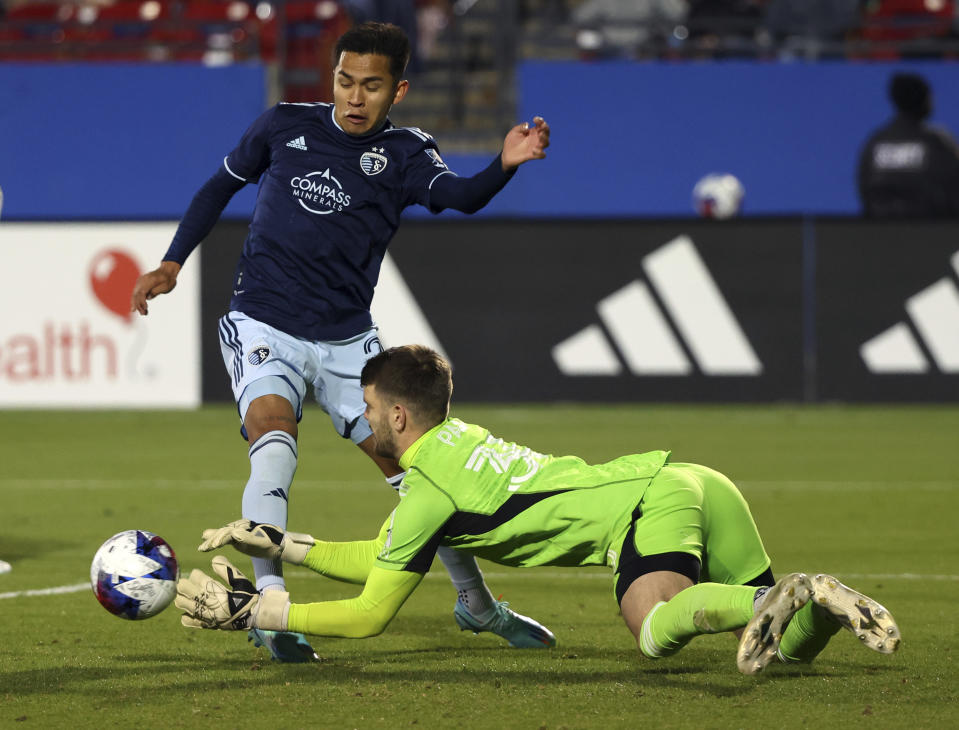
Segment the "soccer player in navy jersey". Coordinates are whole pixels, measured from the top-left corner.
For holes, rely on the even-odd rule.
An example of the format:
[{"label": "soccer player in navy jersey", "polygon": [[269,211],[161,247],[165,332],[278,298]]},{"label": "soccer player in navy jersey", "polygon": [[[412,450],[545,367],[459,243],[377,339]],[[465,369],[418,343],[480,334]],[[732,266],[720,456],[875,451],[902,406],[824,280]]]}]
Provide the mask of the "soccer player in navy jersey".
[{"label": "soccer player in navy jersey", "polygon": [[[352,439],[380,468],[396,489],[404,476],[396,459],[376,455],[359,380],[364,363],[382,349],[369,310],[384,253],[398,226],[403,208],[419,203],[434,213],[450,208],[471,214],[486,205],[524,162],[544,158],[551,130],[543,118],[513,127],[505,137],[501,152],[485,170],[462,179],[446,167],[432,138],[418,129],[395,127],[387,117],[390,107],[404,98],[410,86],[403,76],[411,49],[403,30],[390,24],[364,23],[345,32],[335,45],[334,103],[277,104],[256,119],[217,171],[194,196],[159,267],[137,279],[130,308],[146,316],[149,300],[174,289],[180,267],[213,227],[231,197],[249,182],[259,186],[253,217],[237,268],[229,311],[219,322],[221,348],[249,448],[251,473],[242,498],[242,517],[286,528],[289,493],[297,463],[297,434],[308,384],[313,386],[316,398],[342,437]],[[459,593],[453,614],[461,629],[494,632],[519,648],[548,646],[556,642],[550,632],[531,619],[512,612],[492,597],[472,556],[444,549],[439,554]],[[308,661],[316,655],[301,634],[252,630],[250,639],[269,647],[275,660]],[[285,589],[280,561],[253,559],[257,588],[262,591]]]}]

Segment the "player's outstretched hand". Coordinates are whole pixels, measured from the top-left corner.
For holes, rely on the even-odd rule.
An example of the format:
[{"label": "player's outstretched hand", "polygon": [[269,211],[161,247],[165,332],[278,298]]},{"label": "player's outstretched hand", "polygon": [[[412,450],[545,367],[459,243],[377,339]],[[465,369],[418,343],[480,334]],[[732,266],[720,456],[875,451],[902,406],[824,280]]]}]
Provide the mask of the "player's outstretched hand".
[{"label": "player's outstretched hand", "polygon": [[168,293],[175,288],[178,274],[181,268],[179,264],[173,261],[163,261],[158,268],[142,275],[136,281],[131,297],[131,312],[137,311],[142,315],[148,315],[147,301],[153,299],[158,295]]},{"label": "player's outstretched hand", "polygon": [[542,117],[536,116],[533,120],[533,124],[525,123],[513,127],[505,136],[501,159],[504,171],[508,171],[517,167],[525,162],[536,159],[542,159],[546,157],[545,149],[550,145],[550,127]]},{"label": "player's outstretched hand", "polygon": [[312,536],[300,533],[286,532],[276,526],[252,522],[246,518],[229,523],[225,527],[203,530],[203,541],[198,547],[198,551],[207,552],[230,544],[238,551],[249,556],[273,560],[280,559],[288,563],[302,564],[306,554],[315,542]]},{"label": "player's outstretched hand", "polygon": [[217,555],[212,560],[212,568],[228,585],[222,584],[199,569],[194,569],[189,576],[178,581],[175,605],[184,612],[180,622],[186,627],[231,630],[245,630],[253,627],[253,612],[260,600],[260,594],[252,583],[223,556]]}]

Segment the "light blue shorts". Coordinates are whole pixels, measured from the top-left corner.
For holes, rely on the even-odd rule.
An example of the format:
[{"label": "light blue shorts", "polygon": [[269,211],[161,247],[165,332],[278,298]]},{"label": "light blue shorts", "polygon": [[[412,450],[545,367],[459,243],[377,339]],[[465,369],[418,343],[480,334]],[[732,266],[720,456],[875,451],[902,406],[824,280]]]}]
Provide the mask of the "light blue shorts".
[{"label": "light blue shorts", "polygon": [[330,417],[337,433],[359,444],[373,433],[364,415],[365,408],[360,380],[361,371],[367,360],[382,350],[375,327],[347,340],[331,342],[312,341],[292,336],[236,311],[231,311],[220,319],[218,326],[222,356],[229,375],[240,417],[243,422],[250,403],[256,398],[270,394],[280,395],[292,403],[298,422],[302,416],[302,407],[308,384],[313,386],[315,397],[320,406]]}]

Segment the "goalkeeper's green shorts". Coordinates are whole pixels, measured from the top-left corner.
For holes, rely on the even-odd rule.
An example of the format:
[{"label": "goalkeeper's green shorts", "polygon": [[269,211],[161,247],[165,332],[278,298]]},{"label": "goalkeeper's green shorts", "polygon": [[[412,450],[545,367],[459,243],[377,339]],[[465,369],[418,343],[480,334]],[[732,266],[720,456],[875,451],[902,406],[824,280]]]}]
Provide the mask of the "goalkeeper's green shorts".
[{"label": "goalkeeper's green shorts", "polygon": [[770,562],[747,503],[735,485],[724,474],[697,464],[671,463],[664,466],[647,488],[642,501],[634,514],[634,520],[624,539],[617,567],[617,599],[621,598],[629,584],[642,574],[656,570],[671,570],[685,574],[695,581],[741,585],[749,583],[769,569]]}]

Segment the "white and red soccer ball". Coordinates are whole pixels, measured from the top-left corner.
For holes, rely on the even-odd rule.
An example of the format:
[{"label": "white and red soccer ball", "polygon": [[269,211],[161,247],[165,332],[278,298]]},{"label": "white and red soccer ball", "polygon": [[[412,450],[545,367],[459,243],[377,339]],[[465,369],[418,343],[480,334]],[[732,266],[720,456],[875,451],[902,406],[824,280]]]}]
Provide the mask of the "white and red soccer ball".
[{"label": "white and red soccer ball", "polygon": [[159,613],[172,602],[176,594],[176,584],[179,574],[177,559],[170,545],[162,538],[150,532],[139,530],[127,530],[110,537],[96,552],[91,567],[91,582],[94,594],[103,607],[113,615],[126,619],[137,620],[151,617]]},{"label": "white and red soccer ball", "polygon": [[741,211],[744,194],[744,188],[740,181],[732,174],[711,173],[701,178],[693,188],[693,205],[699,216],[707,218],[726,219],[736,216]]}]

